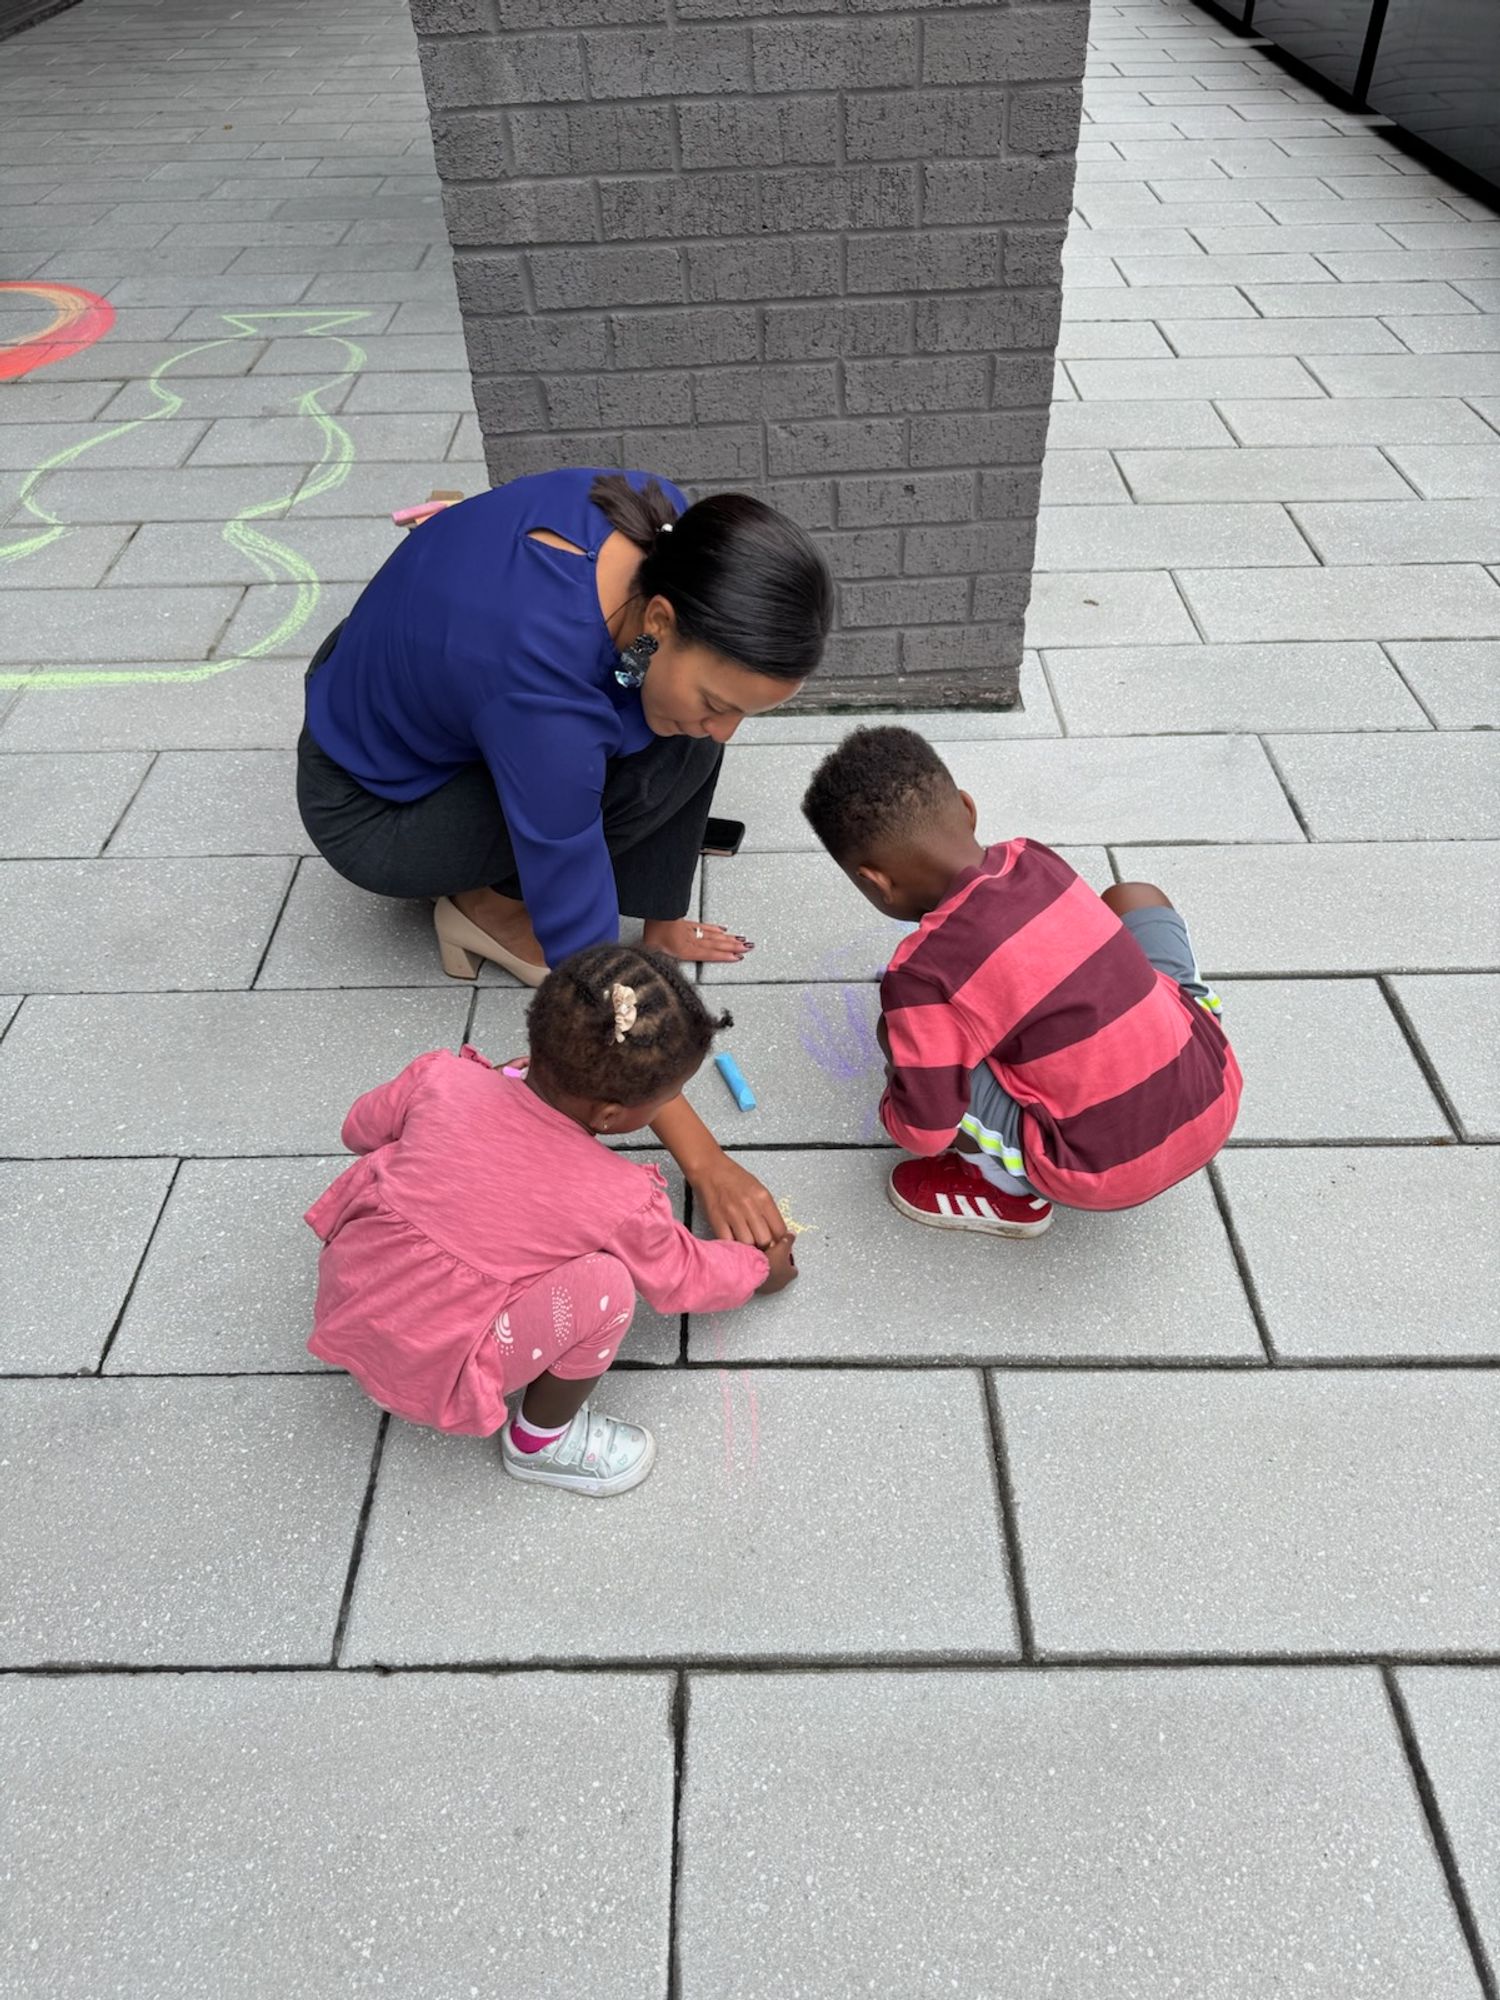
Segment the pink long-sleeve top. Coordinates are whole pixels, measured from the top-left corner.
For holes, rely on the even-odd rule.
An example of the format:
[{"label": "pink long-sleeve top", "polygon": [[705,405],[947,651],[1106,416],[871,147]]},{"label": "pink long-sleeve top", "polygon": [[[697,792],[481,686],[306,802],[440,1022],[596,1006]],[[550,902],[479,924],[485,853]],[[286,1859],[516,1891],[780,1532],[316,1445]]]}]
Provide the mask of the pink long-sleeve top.
[{"label": "pink long-sleeve top", "polygon": [[467,1049],[424,1053],[395,1078],[358,1099],[343,1125],[343,1144],[360,1156],[309,1209],[306,1219],[324,1243],[310,1352],[356,1377],[373,1399],[402,1417],[452,1432],[487,1436],[504,1423],[507,1386],[493,1324],[517,1296],[554,1268],[595,1251],[622,1261],[641,1295],[661,1312],[724,1310],[743,1304],[769,1274],[765,1255],[751,1246],[698,1239],[674,1218],[661,1171],[613,1152],[527,1088]]}]

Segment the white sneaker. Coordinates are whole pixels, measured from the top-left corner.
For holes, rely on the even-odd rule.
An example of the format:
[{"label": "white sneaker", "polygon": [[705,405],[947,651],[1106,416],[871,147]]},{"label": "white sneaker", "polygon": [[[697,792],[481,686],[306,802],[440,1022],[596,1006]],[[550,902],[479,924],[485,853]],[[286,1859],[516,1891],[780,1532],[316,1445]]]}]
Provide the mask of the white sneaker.
[{"label": "white sneaker", "polygon": [[508,1423],[501,1435],[501,1456],[506,1471],[519,1480],[559,1487],[593,1497],[609,1497],[639,1486],[651,1473],[657,1452],[653,1434],[644,1428],[594,1413],[585,1403],[561,1438],[534,1453],[524,1453],[513,1446]]}]

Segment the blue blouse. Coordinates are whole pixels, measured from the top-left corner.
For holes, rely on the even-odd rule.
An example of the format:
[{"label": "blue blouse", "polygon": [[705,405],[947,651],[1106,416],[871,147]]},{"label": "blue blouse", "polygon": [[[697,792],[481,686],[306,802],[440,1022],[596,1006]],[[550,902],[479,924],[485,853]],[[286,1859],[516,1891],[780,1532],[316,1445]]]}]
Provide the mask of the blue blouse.
[{"label": "blue blouse", "polygon": [[[600,816],[607,759],[640,751],[653,741],[637,694],[614,681],[618,655],[605,624],[596,589],[595,558],[611,527],[587,496],[597,471],[570,468],[528,476],[450,507],[410,531],[360,595],[328,660],[308,683],[307,723],[315,742],[369,791],[402,803],[426,796],[465,766],[482,758],[495,778],[535,933],[551,965],[583,947],[615,940],[619,915],[612,867]],[[575,555],[529,538],[534,529],[548,529],[586,553]],[[679,511],[689,504],[679,488],[660,482]],[[626,474],[639,489],[650,475]]]}]

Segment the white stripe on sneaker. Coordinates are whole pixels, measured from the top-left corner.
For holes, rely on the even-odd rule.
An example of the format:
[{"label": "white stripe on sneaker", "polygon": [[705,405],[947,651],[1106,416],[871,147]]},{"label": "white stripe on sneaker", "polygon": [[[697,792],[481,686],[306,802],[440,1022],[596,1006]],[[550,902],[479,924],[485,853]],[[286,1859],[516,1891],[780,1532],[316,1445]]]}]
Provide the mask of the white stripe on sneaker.
[{"label": "white stripe on sneaker", "polygon": [[951,1200],[946,1194],[939,1192],[935,1198],[939,1213],[951,1216],[954,1212]]},{"label": "white stripe on sneaker", "polygon": [[970,1219],[978,1219],[974,1208],[969,1198],[963,1195],[956,1196],[957,1211],[960,1216]]},{"label": "white stripe on sneaker", "polygon": [[976,1197],[975,1206],[980,1215],[989,1220],[996,1221],[1000,1219],[986,1197]]}]

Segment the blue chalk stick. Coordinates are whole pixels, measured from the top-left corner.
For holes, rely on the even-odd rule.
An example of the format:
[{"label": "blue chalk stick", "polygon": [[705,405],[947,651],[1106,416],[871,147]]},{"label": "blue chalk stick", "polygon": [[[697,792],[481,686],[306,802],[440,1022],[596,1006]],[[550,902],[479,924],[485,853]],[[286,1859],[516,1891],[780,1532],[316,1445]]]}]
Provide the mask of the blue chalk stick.
[{"label": "blue chalk stick", "polygon": [[726,1053],[720,1053],[715,1056],[716,1065],[741,1111],[749,1111],[756,1108],[756,1098],[732,1056]]}]

